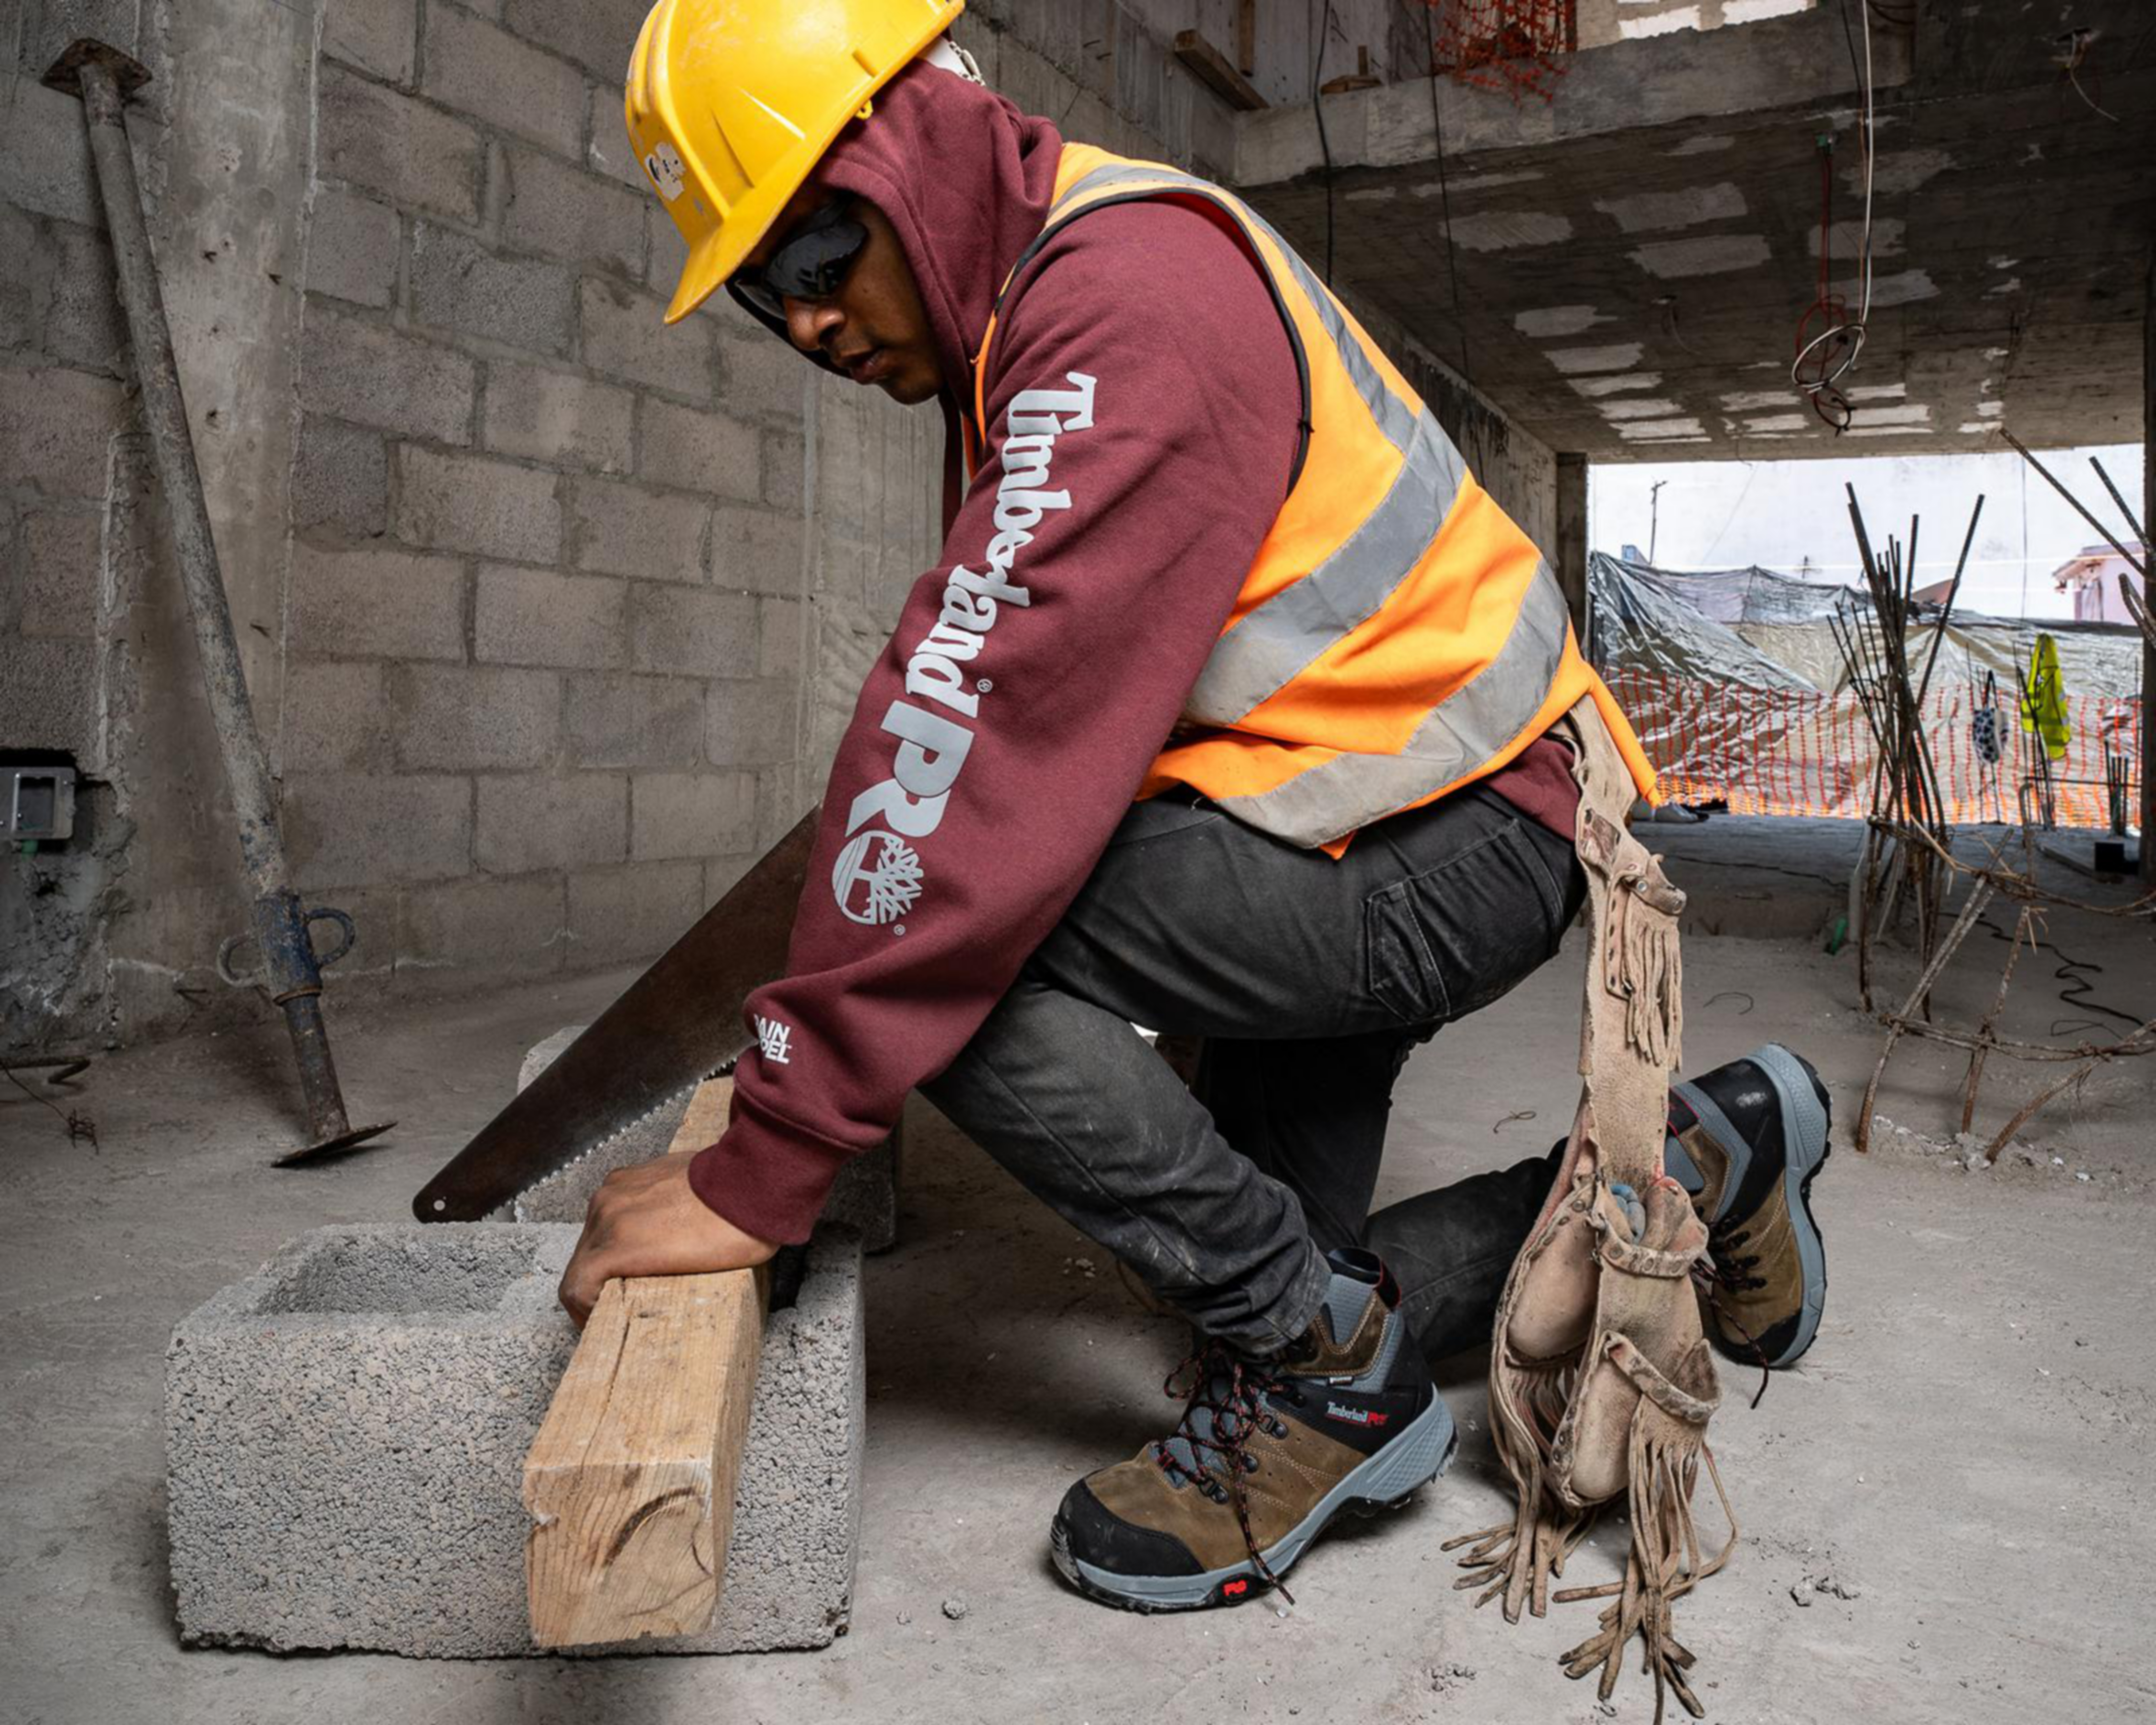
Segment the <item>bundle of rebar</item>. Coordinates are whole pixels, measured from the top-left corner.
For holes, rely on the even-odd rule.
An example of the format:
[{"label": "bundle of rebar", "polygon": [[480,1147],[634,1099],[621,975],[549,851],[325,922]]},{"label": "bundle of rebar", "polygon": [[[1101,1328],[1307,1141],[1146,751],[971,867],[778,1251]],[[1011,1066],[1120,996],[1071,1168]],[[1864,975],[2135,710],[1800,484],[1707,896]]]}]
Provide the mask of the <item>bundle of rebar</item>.
[{"label": "bundle of rebar", "polygon": [[[1984,500],[1978,497],[1951,584],[1927,639],[1922,635],[1922,610],[1915,595],[1920,518],[1912,516],[1907,546],[1891,537],[1876,551],[1852,485],[1846,492],[1865,585],[1863,597],[1847,597],[1829,619],[1851,687],[1859,700],[1877,750],[1858,906],[1857,947],[1860,988],[1866,1010],[1871,1009],[1871,952],[1877,934],[1890,925],[1905,895],[1914,912],[1920,960],[1929,961],[1942,928],[1948,875],[1939,860],[1950,850],[1951,834],[1922,711],[1964,572]],[[1919,831],[1930,843],[1908,842]]]}]

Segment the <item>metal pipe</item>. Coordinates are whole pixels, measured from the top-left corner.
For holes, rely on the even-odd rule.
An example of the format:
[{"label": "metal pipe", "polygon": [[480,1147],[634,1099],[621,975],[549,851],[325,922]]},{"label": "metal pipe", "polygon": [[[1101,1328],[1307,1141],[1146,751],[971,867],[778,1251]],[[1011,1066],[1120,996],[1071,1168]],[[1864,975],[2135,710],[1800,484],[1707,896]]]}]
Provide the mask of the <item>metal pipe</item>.
[{"label": "metal pipe", "polygon": [[225,962],[236,942],[228,942],[219,963],[228,981],[256,981],[285,1014],[310,1117],[311,1142],[282,1162],[350,1146],[388,1129],[386,1125],[353,1130],[341,1094],[321,1009],[321,972],[307,930],[310,922],[328,915],[342,919],[350,946],[350,922],[340,913],[305,911],[291,886],[276,814],[275,788],[252,711],[186,413],[171,335],[126,129],[122,80],[130,91],[149,81],[146,69],[106,44],[81,40],[47,74],[47,82],[78,92],[85,105],[91,155],[106,218],[157,471],[165,495],[207,696],[214,718],[250,896],[254,939],[263,961],[258,978],[234,978]]}]

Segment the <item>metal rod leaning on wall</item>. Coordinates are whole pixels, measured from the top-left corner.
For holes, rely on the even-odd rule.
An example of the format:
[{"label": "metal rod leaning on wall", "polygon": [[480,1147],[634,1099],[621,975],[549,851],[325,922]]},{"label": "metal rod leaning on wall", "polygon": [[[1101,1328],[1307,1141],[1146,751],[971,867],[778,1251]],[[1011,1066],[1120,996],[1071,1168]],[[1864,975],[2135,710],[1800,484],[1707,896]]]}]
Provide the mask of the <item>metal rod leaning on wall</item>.
[{"label": "metal rod leaning on wall", "polygon": [[[44,82],[83,100],[97,186],[105,213],[157,470],[166,498],[208,699],[215,722],[252,903],[252,934],[224,942],[218,967],[228,983],[258,986],[283,1010],[296,1058],[312,1131],[309,1143],[277,1160],[284,1164],[360,1143],[394,1123],[352,1129],[340,1091],[321,1008],[321,966],[343,956],[353,942],[351,919],[340,911],[303,908],[290,880],[268,762],[254,723],[182,398],[176,360],[126,125],[125,98],[150,81],[148,69],[116,49],[86,39],[74,43],[45,75]],[[343,929],[343,942],[325,959],[314,952],[310,925],[326,919]],[[260,973],[239,976],[231,968],[233,952],[251,937],[260,954]]]}]

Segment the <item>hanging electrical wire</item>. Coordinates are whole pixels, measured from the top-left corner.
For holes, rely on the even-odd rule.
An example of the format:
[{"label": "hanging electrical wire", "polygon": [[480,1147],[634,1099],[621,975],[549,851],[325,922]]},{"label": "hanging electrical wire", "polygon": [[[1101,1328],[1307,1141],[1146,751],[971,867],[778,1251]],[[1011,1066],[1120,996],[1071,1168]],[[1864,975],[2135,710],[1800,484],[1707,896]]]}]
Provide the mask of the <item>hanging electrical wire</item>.
[{"label": "hanging electrical wire", "polygon": [[[1871,8],[1862,10],[1863,54],[1860,65],[1846,0],[1841,0],[1842,20],[1860,89],[1860,137],[1862,152],[1863,212],[1858,253],[1858,305],[1852,317],[1844,295],[1832,290],[1832,137],[1820,137],[1821,211],[1819,277],[1814,300],[1799,321],[1790,378],[1820,419],[1839,434],[1848,428],[1853,412],[1838,382],[1857,364],[1866,343],[1872,292],[1873,212],[1876,139]],[[1808,334],[1815,318],[1826,324],[1816,335]]]},{"label": "hanging electrical wire", "polygon": [[1317,39],[1313,54],[1311,80],[1312,103],[1317,123],[1324,167],[1326,232],[1323,280],[1329,288],[1332,280],[1335,244],[1335,203],[1334,168],[1323,110],[1321,83],[1323,57],[1332,23],[1333,8],[1330,0],[1325,0],[1317,28]]}]

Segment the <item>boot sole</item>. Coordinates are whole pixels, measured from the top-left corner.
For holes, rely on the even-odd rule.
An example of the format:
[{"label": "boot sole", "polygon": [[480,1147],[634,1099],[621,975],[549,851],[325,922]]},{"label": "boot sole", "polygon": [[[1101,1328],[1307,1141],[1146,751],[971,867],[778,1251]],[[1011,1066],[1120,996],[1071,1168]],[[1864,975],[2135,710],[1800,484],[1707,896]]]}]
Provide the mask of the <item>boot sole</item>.
[{"label": "boot sole", "polygon": [[[1812,1183],[1830,1154],[1828,1119],[1804,1065],[1781,1045],[1769,1043],[1743,1057],[1759,1067],[1776,1092],[1781,1106],[1785,1165],[1784,1176],[1784,1198],[1799,1252],[1804,1290],[1797,1329],[1789,1344],[1764,1363],[1774,1369],[1791,1365],[1810,1347],[1822,1318],[1827,1281],[1823,1238],[1809,1204]],[[1674,1086],[1733,1161],[1730,1187],[1735,1188],[1752,1153],[1751,1147],[1708,1096],[1688,1084]]]},{"label": "boot sole", "polygon": [[[1382,1450],[1341,1479],[1291,1532],[1262,1553],[1274,1576],[1283,1578],[1336,1517],[1343,1512],[1370,1517],[1404,1506],[1415,1491],[1442,1474],[1456,1450],[1457,1435],[1449,1408],[1436,1396],[1430,1406]],[[1051,1527],[1050,1554],[1055,1567],[1082,1594],[1101,1602],[1143,1614],[1199,1609],[1243,1604],[1270,1589],[1254,1563],[1246,1562],[1188,1576],[1128,1576],[1099,1568],[1070,1553],[1068,1527],[1059,1512]]]}]

